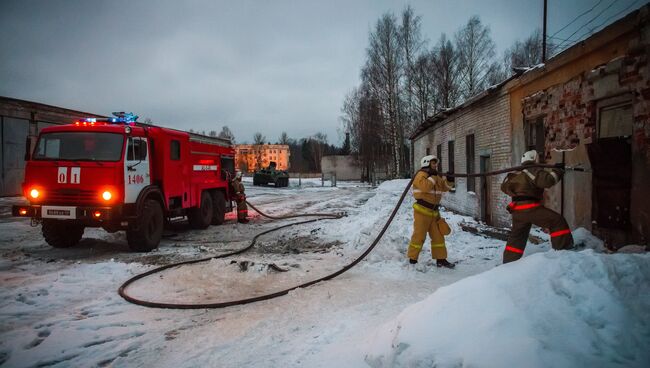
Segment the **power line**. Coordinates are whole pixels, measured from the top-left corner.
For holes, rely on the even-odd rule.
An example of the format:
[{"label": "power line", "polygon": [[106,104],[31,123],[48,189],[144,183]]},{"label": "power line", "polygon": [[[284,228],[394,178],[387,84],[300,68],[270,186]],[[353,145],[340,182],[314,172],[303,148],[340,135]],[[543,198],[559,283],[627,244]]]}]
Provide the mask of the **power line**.
[{"label": "power line", "polygon": [[[594,33],[602,26],[608,24],[611,20],[616,18],[627,11],[641,0],[634,0],[626,7],[615,14],[609,17],[602,22],[583,33],[579,36],[574,39],[571,39],[572,34],[559,45],[558,44],[558,49],[567,48],[589,36]],[[603,10],[596,18],[613,5],[613,2],[609,7]],[[574,34],[582,28],[590,23],[590,21],[577,30]]]},{"label": "power line", "polygon": [[[584,24],[570,35],[566,39],[571,39],[574,35],[597,19],[599,17],[606,11],[610,9],[616,2],[618,1],[614,0],[612,2],[599,13],[594,17],[589,20],[588,22]],[[563,42],[562,44],[558,45],[558,48],[563,48],[561,47],[565,46]]]},{"label": "power line", "polygon": [[588,10],[580,14],[560,29],[550,36],[548,37],[552,38],[565,29],[576,21],[583,16],[593,11],[603,0],[599,0],[598,3]]},{"label": "power line", "polygon": [[608,18],[604,21],[591,29],[590,31],[584,33],[576,39],[578,40],[578,41],[592,34],[602,26],[607,24],[613,19],[617,17],[623,13],[627,11],[637,3],[641,0],[636,0],[631,3],[628,6],[612,16]]}]

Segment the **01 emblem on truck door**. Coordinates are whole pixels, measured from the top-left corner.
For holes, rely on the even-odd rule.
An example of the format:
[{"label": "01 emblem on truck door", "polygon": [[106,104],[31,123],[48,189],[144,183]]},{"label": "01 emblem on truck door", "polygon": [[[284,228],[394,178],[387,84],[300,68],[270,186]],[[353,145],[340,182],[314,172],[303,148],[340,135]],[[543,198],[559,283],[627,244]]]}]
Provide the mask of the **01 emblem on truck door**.
[{"label": "01 emblem on truck door", "polygon": [[59,167],[57,175],[57,183],[64,184],[68,183],[68,179],[70,182],[70,184],[80,184],[80,167]]}]

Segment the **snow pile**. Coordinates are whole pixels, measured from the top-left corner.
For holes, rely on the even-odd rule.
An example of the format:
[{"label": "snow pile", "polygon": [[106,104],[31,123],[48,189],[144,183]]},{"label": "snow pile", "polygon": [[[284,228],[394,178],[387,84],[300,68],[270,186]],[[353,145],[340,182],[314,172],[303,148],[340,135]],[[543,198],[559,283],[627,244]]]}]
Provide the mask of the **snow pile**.
[{"label": "snow pile", "polygon": [[426,299],[407,308],[396,318],[382,327],[370,339],[371,343],[366,350],[366,362],[374,367],[413,366],[457,367],[461,366],[482,367],[646,367],[650,359],[650,312],[650,255],[605,255],[587,250],[582,252],[561,251],[532,255],[521,260],[463,280],[449,286],[440,288]]},{"label": "snow pile", "polygon": [[[375,191],[375,196],[359,207],[351,210],[348,218],[342,220],[340,225],[323,229],[322,236],[328,238],[334,238],[347,245],[350,249],[359,252],[365,250],[375,238],[388,219],[392,211],[409,180],[408,179],[385,181]],[[470,217],[459,215],[442,209],[441,213],[452,229],[452,233],[445,238],[448,246],[449,258],[453,261],[471,259],[493,259],[499,256],[505,243],[499,240],[478,237],[461,230],[460,224],[464,222],[476,222]],[[406,258],[405,254],[413,229],[413,206],[414,201],[412,190],[410,190],[387,231],[374,251],[368,255],[367,260],[370,264],[391,261],[404,262]],[[420,262],[430,258],[429,238],[428,237],[420,255]]]}]

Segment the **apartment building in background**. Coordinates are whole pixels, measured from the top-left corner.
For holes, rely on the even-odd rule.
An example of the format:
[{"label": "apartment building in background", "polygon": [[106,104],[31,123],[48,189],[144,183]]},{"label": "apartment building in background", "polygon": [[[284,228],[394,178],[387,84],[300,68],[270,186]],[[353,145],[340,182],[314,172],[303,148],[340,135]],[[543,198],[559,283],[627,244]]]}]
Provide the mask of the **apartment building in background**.
[{"label": "apartment building in background", "polygon": [[271,162],[276,162],[276,169],[281,170],[289,170],[289,161],[290,153],[288,145],[272,144],[253,145],[249,144],[235,145],[236,155],[235,160],[236,164],[236,168],[240,170],[244,173],[251,173],[258,169],[268,166]]}]

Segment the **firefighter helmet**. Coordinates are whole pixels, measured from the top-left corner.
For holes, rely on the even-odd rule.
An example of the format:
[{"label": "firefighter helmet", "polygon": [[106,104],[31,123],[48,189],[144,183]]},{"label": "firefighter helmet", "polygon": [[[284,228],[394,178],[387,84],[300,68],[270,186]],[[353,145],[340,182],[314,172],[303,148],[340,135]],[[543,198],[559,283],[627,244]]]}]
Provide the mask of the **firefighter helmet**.
[{"label": "firefighter helmet", "polygon": [[538,158],[538,154],[537,151],[533,150],[532,150],[525,152],[522,156],[521,163],[528,162],[537,162]]},{"label": "firefighter helmet", "polygon": [[421,160],[421,167],[429,167],[431,161],[435,161],[437,164],[438,159],[436,156],[432,155],[426,155],[428,156],[424,156]]},{"label": "firefighter helmet", "polygon": [[235,174],[235,178],[237,179],[241,179],[242,175],[242,172],[240,170],[236,170]]}]

